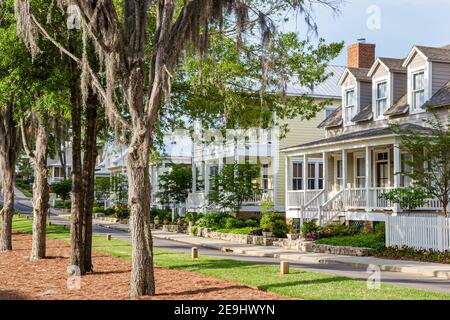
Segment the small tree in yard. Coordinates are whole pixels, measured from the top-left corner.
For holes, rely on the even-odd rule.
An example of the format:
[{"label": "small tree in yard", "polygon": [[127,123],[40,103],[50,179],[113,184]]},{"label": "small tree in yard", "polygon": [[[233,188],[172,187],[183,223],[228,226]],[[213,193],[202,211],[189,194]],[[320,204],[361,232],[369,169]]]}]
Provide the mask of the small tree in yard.
[{"label": "small tree in yard", "polygon": [[72,186],[72,183],[70,179],[66,179],[52,184],[51,187],[54,193],[62,199],[64,203],[70,198],[70,194]]},{"label": "small tree in yard", "polygon": [[247,163],[243,164],[236,163],[224,165],[219,174],[212,179],[211,190],[208,195],[208,199],[211,203],[232,211],[238,213],[244,201],[261,195],[262,191],[258,179],[260,176],[260,167],[258,166]]},{"label": "small tree in yard", "polygon": [[190,190],[192,186],[192,173],[191,169],[180,165],[172,165],[171,170],[163,174],[159,178],[159,187],[161,191],[157,193],[159,198],[160,196],[162,204],[168,204],[172,202],[179,203],[184,203],[188,196]]},{"label": "small tree in yard", "polygon": [[96,178],[95,179],[95,194],[96,200],[106,200],[110,194],[111,186],[111,181],[109,177],[98,177]]},{"label": "small tree in yard", "polygon": [[[434,113],[432,118],[425,121],[429,127],[429,131],[425,133],[419,130],[408,128],[403,128],[398,125],[392,125],[392,130],[400,136],[403,149],[413,156],[411,160],[405,161],[406,164],[413,168],[410,172],[401,172],[402,175],[409,177],[413,180],[415,185],[421,187],[424,193],[428,196],[434,197],[438,199],[442,205],[444,214],[447,216],[447,208],[449,203],[450,183],[450,133],[446,124],[442,123],[437,114]],[[412,189],[417,196],[417,189]]]},{"label": "small tree in yard", "polygon": [[383,198],[394,203],[398,204],[403,210],[407,210],[410,212],[416,208],[421,207],[425,205],[425,200],[430,197],[430,194],[425,191],[422,187],[418,186],[408,186],[410,187],[396,189],[389,192],[382,194]]}]

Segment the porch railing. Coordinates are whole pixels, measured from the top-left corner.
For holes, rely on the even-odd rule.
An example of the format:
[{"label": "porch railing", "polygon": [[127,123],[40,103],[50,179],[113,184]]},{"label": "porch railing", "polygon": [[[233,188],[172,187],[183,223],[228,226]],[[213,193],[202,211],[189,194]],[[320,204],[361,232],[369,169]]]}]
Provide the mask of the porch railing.
[{"label": "porch railing", "polygon": [[269,198],[273,200],[273,190],[271,189],[269,189],[264,191],[260,194],[253,194],[253,196],[245,200],[243,204],[246,205],[250,205],[254,204],[255,205],[259,204],[263,201],[269,199]]},{"label": "porch railing", "polygon": [[203,207],[206,203],[206,198],[204,193],[202,192],[193,192],[188,195],[187,202],[187,207],[190,208],[198,208]]},{"label": "porch railing", "polygon": [[305,191],[303,190],[292,190],[288,191],[287,207],[293,209],[293,208],[300,209],[311,200],[320,193],[322,192],[322,188],[317,190],[306,190],[306,203],[305,200]]}]

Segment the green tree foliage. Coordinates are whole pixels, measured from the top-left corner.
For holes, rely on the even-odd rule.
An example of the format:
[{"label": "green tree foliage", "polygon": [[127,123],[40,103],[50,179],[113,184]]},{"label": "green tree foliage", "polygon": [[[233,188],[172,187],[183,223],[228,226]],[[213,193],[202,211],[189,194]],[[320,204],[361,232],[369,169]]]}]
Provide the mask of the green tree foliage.
[{"label": "green tree foliage", "polygon": [[173,202],[178,203],[184,203],[192,187],[192,172],[190,168],[184,166],[172,164],[167,172],[163,174],[159,177],[159,187],[160,191],[157,196],[160,197],[162,204],[169,204]]},{"label": "green tree foliage", "polygon": [[389,192],[382,194],[383,198],[394,203],[398,204],[402,209],[411,211],[417,208],[425,205],[425,200],[430,197],[430,194],[425,191],[422,187],[418,186],[410,186],[408,187],[395,189]]},{"label": "green tree foliage", "polygon": [[449,203],[450,187],[450,133],[448,125],[443,122],[435,112],[433,116],[424,121],[429,129],[427,131],[402,127],[396,124],[392,126],[392,130],[400,136],[402,147],[408,153],[412,155],[412,159],[405,162],[413,169],[408,172],[402,172],[403,175],[409,177],[428,194],[438,199],[442,205],[445,214],[448,215],[447,208]]},{"label": "green tree foliage", "polygon": [[111,191],[114,195],[114,201],[116,205],[126,205],[128,196],[128,182],[127,175],[122,173],[120,173],[112,175],[111,180],[110,187],[111,185]]},{"label": "green tree foliage", "polygon": [[64,202],[68,200],[69,199],[72,186],[72,181],[69,179],[65,179],[67,180],[62,180],[58,182],[52,183],[51,188],[55,194],[61,198]]},{"label": "green tree foliage", "polygon": [[244,201],[260,196],[262,191],[259,180],[260,174],[260,166],[248,163],[243,164],[237,163],[232,164],[225,164],[221,169],[218,175],[212,178],[208,199],[210,203],[214,204],[224,209],[238,213]]},{"label": "green tree foliage", "polygon": [[[295,97],[286,97],[287,83],[303,87],[312,88],[327,79],[331,74],[326,72],[326,64],[338,55],[342,48],[342,43],[326,44],[322,38],[315,47],[307,41],[301,41],[295,33],[275,34],[272,40],[274,44],[266,54],[267,62],[270,66],[270,73],[264,73],[261,59],[264,49],[262,44],[249,42],[237,47],[234,39],[217,35],[210,38],[210,54],[199,60],[194,52],[180,68],[173,86],[171,105],[168,106],[166,120],[172,117],[179,126],[181,112],[189,119],[197,119],[206,127],[211,126],[215,128],[246,128],[254,126],[269,127],[273,125],[273,112],[276,111],[279,120],[297,118],[309,119],[315,116],[317,112],[330,103],[329,101],[318,101],[305,94],[301,94]],[[285,125],[282,129],[282,136],[289,130]]]},{"label": "green tree foliage", "polygon": [[105,200],[109,197],[111,190],[111,179],[108,177],[96,177],[95,180],[95,196],[97,200]]}]

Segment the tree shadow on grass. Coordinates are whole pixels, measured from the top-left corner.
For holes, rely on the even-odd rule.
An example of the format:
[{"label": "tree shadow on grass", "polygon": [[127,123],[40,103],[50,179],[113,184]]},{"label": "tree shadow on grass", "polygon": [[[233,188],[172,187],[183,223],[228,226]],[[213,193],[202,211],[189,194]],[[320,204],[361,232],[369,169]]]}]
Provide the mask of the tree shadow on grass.
[{"label": "tree shadow on grass", "polygon": [[157,296],[162,296],[166,295],[175,296],[184,296],[189,295],[204,294],[213,292],[226,290],[241,289],[249,289],[249,287],[248,286],[240,285],[231,285],[227,286],[217,287],[203,288],[194,290],[190,290],[179,292],[168,292],[158,293]]},{"label": "tree shadow on grass", "polygon": [[351,281],[352,279],[336,276],[331,276],[329,277],[317,279],[303,280],[295,280],[278,283],[270,283],[262,285],[258,285],[258,289],[262,290],[266,290],[266,291],[271,289],[278,288],[291,287],[301,285],[312,285],[317,284],[317,285],[337,282],[341,283],[345,281]]},{"label": "tree shadow on grass", "polygon": [[238,268],[253,267],[257,264],[250,262],[239,261],[231,260],[223,260],[211,261],[211,260],[203,262],[199,262],[193,260],[192,263],[177,264],[175,263],[171,265],[170,264],[164,267],[172,269],[187,269],[190,271],[210,269],[229,269]]}]

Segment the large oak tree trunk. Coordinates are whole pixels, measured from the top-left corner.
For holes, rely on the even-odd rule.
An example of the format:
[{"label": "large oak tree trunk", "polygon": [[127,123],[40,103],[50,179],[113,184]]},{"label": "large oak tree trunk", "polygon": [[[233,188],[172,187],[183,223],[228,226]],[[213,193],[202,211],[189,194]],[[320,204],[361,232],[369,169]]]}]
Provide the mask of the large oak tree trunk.
[{"label": "large oak tree trunk", "polygon": [[12,103],[8,103],[5,108],[0,108],[0,171],[2,174],[3,198],[3,207],[0,211],[0,251],[12,250],[12,221],[14,210],[14,190],[16,174],[15,171],[19,148],[19,135],[17,126],[13,118],[13,111],[14,107]]},{"label": "large oak tree trunk", "polygon": [[92,212],[94,204],[95,167],[97,155],[97,115],[98,97],[90,88],[86,103],[86,126],[84,142],[83,176],[84,206],[83,210],[84,212],[83,238],[84,246],[84,268],[87,273],[93,271],[92,254]]},{"label": "large oak tree trunk", "polygon": [[[72,179],[71,202],[71,242],[70,265],[79,266],[81,274],[85,274],[84,267],[83,231],[83,201],[82,178],[81,133],[81,101],[80,84],[78,80],[74,80],[71,85],[71,92],[72,120]],[[76,66],[72,63],[74,65],[72,69],[76,76]]]},{"label": "large oak tree trunk", "polygon": [[128,159],[127,160],[129,192],[129,197],[128,201],[130,208],[130,227],[132,238],[132,268],[130,296],[155,295],[155,289],[153,263],[153,246],[150,225],[150,190],[149,167],[149,152],[150,140],[149,136],[144,136],[135,134],[129,147]]},{"label": "large oak tree trunk", "polygon": [[47,215],[49,208],[49,196],[48,173],[47,163],[48,149],[48,130],[47,125],[39,116],[39,123],[37,131],[36,143],[34,161],[34,169],[35,175],[33,187],[33,215],[32,240],[31,260],[35,260],[45,258],[46,246],[46,229]]}]

